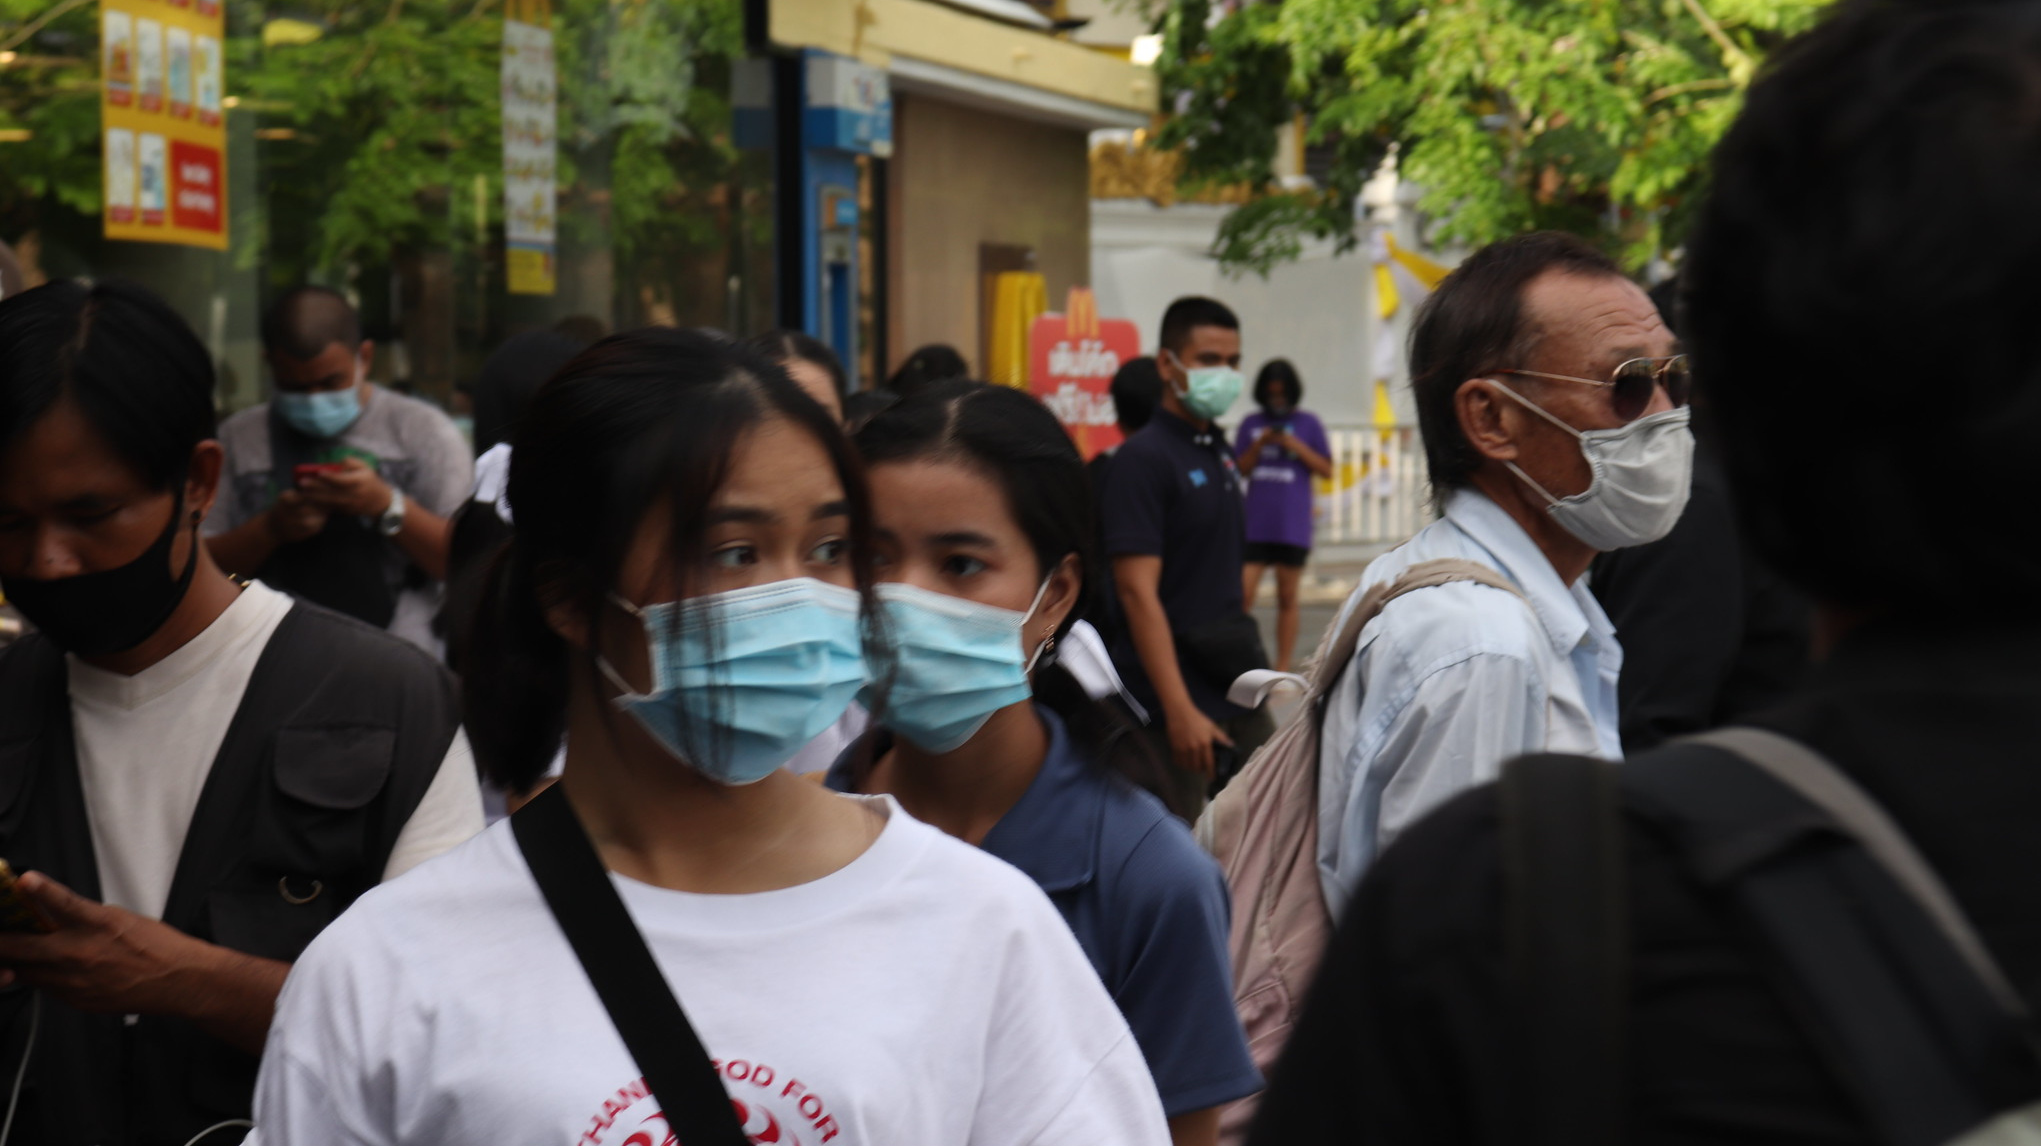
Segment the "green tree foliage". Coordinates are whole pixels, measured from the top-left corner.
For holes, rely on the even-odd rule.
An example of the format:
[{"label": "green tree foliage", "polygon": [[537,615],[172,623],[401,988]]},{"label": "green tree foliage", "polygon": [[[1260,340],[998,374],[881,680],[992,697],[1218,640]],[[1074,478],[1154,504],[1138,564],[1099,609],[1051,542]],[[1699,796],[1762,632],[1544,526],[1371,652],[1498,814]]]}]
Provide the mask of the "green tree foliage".
[{"label": "green tree foliage", "polygon": [[[286,6],[229,0],[227,91],[242,102],[238,115],[257,114],[261,195],[234,203],[238,237],[250,211],[261,211],[269,273],[279,283],[388,261],[401,250],[467,249],[502,223],[499,76],[502,19],[494,0],[296,0]],[[731,178],[740,158],[728,138],[727,69],[743,50],[740,0],[560,0],[557,7],[563,229],[605,229],[623,267],[677,246],[717,240],[718,224],[686,210],[688,197]],[[0,42],[17,52],[0,70],[0,131],[30,131],[26,141],[0,142],[0,235],[53,226],[78,235],[96,231],[101,202],[97,5],[87,0],[0,0]],[[264,39],[267,22],[281,14],[305,34]],[[480,201],[491,217],[476,218],[476,180],[486,185]],[[255,259],[253,243],[237,253]]]},{"label": "green tree foliage", "polygon": [[[501,196],[499,69],[502,21],[486,0],[389,0],[381,10],[350,0],[324,0],[327,32],[309,43],[269,46],[244,38],[230,72],[274,121],[290,125],[292,147],[272,147],[264,153],[274,226],[288,226],[286,215],[310,228],[304,243],[273,242],[274,249],[310,252],[313,268],[330,271],[349,261],[379,262],[400,248],[461,248],[479,233],[471,189],[478,178],[489,187],[481,201],[493,211]],[[723,97],[694,84],[699,61],[723,61],[742,51],[741,12],[735,0],[567,0],[556,9],[562,227],[589,230],[609,224],[616,247],[626,252],[674,237],[660,207],[682,181],[717,177],[735,158],[726,140],[728,113]]]},{"label": "green tree foliage", "polygon": [[[1435,240],[1481,243],[1534,228],[1560,228],[1591,236],[1635,266],[1679,244],[1702,180],[1706,155],[1738,110],[1741,95],[1767,52],[1815,21],[1826,0],[1283,0],[1279,3],[1173,0],[1159,22],[1166,48],[1158,65],[1170,116],[1157,143],[1183,149],[1188,184],[1245,183],[1261,193],[1226,220],[1216,251],[1228,265],[1262,270],[1295,255],[1305,237],[1334,239],[1345,249],[1356,241],[1353,199],[1394,142],[1401,176],[1420,185]],[[1276,130],[1301,116],[1308,143],[1330,149],[1330,163],[1317,188],[1285,191],[1272,178]]]},{"label": "green tree foliage", "polygon": [[0,51],[13,57],[0,66],[0,132],[30,134],[0,144],[0,235],[16,235],[39,224],[45,207],[98,218],[101,208],[99,83],[97,5],[83,0],[0,0]]},{"label": "green tree foliage", "polygon": [[501,166],[497,88],[501,22],[458,0],[389,0],[384,4],[327,0],[320,6],[299,10],[293,17],[320,30],[309,42],[264,42],[257,34],[229,37],[227,83],[261,114],[260,164],[274,275],[295,282],[311,271],[388,259],[396,250],[457,245],[474,227],[455,227],[456,188],[467,188],[478,175],[496,186]]}]

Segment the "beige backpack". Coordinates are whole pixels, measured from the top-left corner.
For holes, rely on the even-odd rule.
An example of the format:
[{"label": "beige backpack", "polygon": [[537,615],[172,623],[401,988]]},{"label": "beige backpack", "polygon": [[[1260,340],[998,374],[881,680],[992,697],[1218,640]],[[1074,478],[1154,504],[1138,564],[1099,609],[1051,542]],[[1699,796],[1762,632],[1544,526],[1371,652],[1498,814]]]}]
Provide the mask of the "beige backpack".
[{"label": "beige backpack", "polygon": [[[1259,706],[1274,684],[1286,680],[1304,686],[1303,702],[1212,803],[1196,825],[1199,839],[1221,864],[1232,900],[1230,948],[1236,1007],[1257,1066],[1268,1076],[1294,1025],[1332,928],[1318,871],[1318,778],[1323,705],[1353,659],[1362,629],[1393,599],[1410,592],[1462,580],[1488,585],[1521,597],[1521,591],[1496,571],[1468,560],[1444,559],[1415,564],[1393,581],[1368,587],[1337,629],[1328,629],[1301,677],[1251,672],[1236,683],[1228,698],[1246,707]],[[1252,1096],[1230,1105],[1222,1115],[1221,1142],[1243,1141],[1257,1102]]]}]

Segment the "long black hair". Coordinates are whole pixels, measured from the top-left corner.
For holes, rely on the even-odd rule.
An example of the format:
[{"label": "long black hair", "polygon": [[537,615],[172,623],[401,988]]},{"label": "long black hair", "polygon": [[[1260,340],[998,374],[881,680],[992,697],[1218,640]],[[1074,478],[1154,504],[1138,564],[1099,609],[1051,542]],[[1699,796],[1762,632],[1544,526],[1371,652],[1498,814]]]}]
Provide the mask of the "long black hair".
[{"label": "long black hair", "polygon": [[[1036,400],[1019,390],[962,381],[938,383],[878,414],[857,432],[855,443],[867,466],[912,461],[956,462],[985,475],[1002,490],[1008,511],[1027,539],[1036,559],[1038,581],[1073,556],[1080,567],[1079,595],[1054,635],[1058,643],[1084,614],[1102,572],[1092,490],[1085,464],[1060,422]],[[1163,765],[1129,717],[1109,704],[1093,700],[1051,653],[1037,667],[1031,680],[1035,697],[1062,718],[1075,743],[1095,762],[1114,769],[1167,802],[1169,798]]]},{"label": "long black hair", "polygon": [[[545,608],[563,603],[591,619],[599,617],[646,515],[662,504],[671,508],[671,564],[685,598],[696,592],[691,577],[704,565],[708,507],[728,472],[734,450],[747,431],[779,418],[809,433],[828,455],[850,506],[849,559],[865,605],[867,653],[881,679],[891,659],[873,619],[869,499],[862,469],[830,416],[778,369],[746,349],[697,331],[647,329],[607,337],[566,364],[538,393],[514,441],[508,493],[515,515],[515,533],[489,573],[468,626],[464,702],[467,733],[486,774],[511,791],[523,791],[541,778],[564,733],[571,672],[582,671],[595,680],[600,626],[589,624],[590,649],[577,653],[546,623]],[[702,730],[682,728],[693,758],[721,750]]]}]

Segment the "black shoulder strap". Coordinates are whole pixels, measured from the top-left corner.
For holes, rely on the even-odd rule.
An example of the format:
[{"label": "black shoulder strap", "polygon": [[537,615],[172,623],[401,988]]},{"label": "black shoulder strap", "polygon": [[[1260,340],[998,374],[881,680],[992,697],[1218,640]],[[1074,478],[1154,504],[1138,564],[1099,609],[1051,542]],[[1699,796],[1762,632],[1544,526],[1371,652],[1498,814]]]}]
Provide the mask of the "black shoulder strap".
[{"label": "black shoulder strap", "polygon": [[1519,1139],[1528,1146],[1616,1146],[1623,1141],[1624,1047],[1627,1022],[1629,942],[1623,836],[1613,764],[1583,756],[1539,755],[1514,760],[1504,768],[1499,786],[1502,860],[1504,867],[1504,939],[1510,1001],[1510,1062]]},{"label": "black shoulder strap", "polygon": [[1735,914],[1807,1033],[1888,1146],[1941,1144],[2005,1111],[2041,1099],[2041,1067],[2026,1020],[1944,928],[1934,906],[1908,886],[1926,867],[1913,864],[1910,876],[1889,866],[1884,855],[1897,831],[1870,833],[1822,788],[1842,788],[1853,801],[1869,803],[1834,767],[1803,750],[1793,772],[1752,760],[1750,751],[1777,757],[1776,746],[1719,737],[1717,743],[1680,743],[1631,761],[1620,773],[1626,806],[1647,820],[1681,857],[1685,870]]},{"label": "black shoulder strap", "polygon": [[537,884],[679,1141],[691,1146],[749,1146],[717,1071],[646,945],[558,784],[543,790],[512,817],[512,831]]}]

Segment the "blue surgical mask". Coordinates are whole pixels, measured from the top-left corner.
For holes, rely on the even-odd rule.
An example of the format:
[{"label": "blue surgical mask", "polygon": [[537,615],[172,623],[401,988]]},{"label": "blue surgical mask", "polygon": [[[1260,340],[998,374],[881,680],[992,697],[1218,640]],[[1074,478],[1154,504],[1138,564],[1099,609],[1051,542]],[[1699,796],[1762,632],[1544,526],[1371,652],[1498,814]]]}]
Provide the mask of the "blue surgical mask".
[{"label": "blue surgical mask", "polygon": [[1186,387],[1178,392],[1188,410],[1199,419],[1210,420],[1220,417],[1233,405],[1245,388],[1245,377],[1240,371],[1228,366],[1189,368],[1184,366],[1180,359],[1175,359],[1186,375]]},{"label": "blue surgical mask", "polygon": [[643,624],[652,676],[650,691],[636,693],[605,660],[597,665],[620,691],[613,704],[631,716],[676,757],[709,779],[731,786],[754,783],[771,774],[844,714],[866,677],[860,622],[860,598],[855,591],[808,578],[798,578],[676,602],[639,606],[613,598]]},{"label": "blue surgical mask", "polygon": [[1046,578],[1026,612],[1017,612],[899,583],[881,583],[875,591],[897,654],[895,676],[884,707],[884,724],[922,749],[939,755],[967,743],[997,711],[1031,696],[1029,676],[1042,647],[1030,653],[1023,649],[1023,628],[1049,586]]},{"label": "blue surgical mask", "polygon": [[286,423],[308,436],[320,439],[336,438],[354,424],[362,414],[359,383],[338,391],[295,392],[279,391],[274,398],[277,410]]}]

